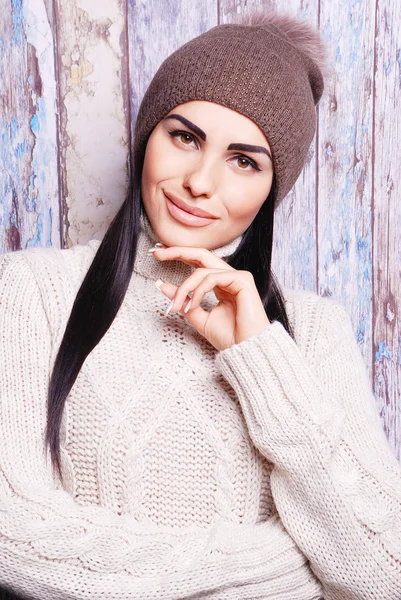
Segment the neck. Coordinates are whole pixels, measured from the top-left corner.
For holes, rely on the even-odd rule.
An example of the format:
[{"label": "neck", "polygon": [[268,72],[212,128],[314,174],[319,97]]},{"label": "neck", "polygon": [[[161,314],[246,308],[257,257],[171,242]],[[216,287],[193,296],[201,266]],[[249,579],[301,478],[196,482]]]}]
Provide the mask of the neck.
[{"label": "neck", "polygon": [[[195,269],[195,268],[180,261],[159,261],[153,256],[147,254],[147,251],[159,241],[153,230],[144,210],[141,210],[140,231],[134,268],[134,271],[144,277],[155,281],[159,279],[179,286]],[[215,249],[211,250],[211,253],[227,262],[229,258],[237,248],[242,238],[242,234],[230,242]]]}]

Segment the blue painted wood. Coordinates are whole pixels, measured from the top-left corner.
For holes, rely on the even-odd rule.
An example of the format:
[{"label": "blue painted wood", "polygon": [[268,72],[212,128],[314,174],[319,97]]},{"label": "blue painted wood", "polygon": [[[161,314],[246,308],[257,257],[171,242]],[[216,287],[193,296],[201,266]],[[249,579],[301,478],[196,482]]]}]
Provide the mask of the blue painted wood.
[{"label": "blue painted wood", "polygon": [[128,0],[128,36],[130,43],[130,77],[131,93],[132,137],[134,132],[134,126],[140,102],[151,79],[165,58],[181,45],[217,24],[217,6],[215,0],[197,0],[195,11],[192,3],[185,0],[177,0],[173,3],[163,0]]},{"label": "blue painted wood", "polygon": [[333,73],[327,83],[327,88],[320,112],[319,137],[318,237],[319,250],[318,263],[319,293],[332,297],[342,302],[350,313],[361,350],[364,355],[369,372],[372,376],[372,243],[372,153],[373,112],[372,83],[374,67],[375,0],[368,0],[362,4],[357,0],[348,3],[347,11],[341,11],[337,4],[323,3],[320,9],[320,24],[322,35],[332,46]]},{"label": "blue painted wood", "polygon": [[400,323],[401,307],[401,238],[400,234],[401,216],[400,192],[401,186],[401,16],[401,4],[395,0],[394,2],[379,2],[377,8],[377,37],[375,57],[375,76],[373,84],[374,114],[374,144],[372,150],[374,169],[374,178],[373,229],[374,235],[373,256],[374,289],[373,302],[374,330],[373,346],[374,356],[374,372],[375,392],[390,443],[395,450],[397,457],[401,459],[401,327]]},{"label": "blue painted wood", "polygon": [[10,251],[25,247],[59,245],[59,212],[56,111],[56,83],[55,79],[52,35],[45,7],[41,0],[13,0],[0,12],[0,85],[4,92],[0,106],[0,251]]}]

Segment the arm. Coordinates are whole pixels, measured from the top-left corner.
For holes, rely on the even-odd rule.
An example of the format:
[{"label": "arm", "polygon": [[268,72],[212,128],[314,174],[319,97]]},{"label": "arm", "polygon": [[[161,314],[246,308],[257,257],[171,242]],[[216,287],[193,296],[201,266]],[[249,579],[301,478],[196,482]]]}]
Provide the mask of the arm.
[{"label": "arm", "polygon": [[[53,347],[50,325],[38,286],[23,252],[0,256],[0,583],[34,599],[49,600],[150,599],[161,598],[175,600],[202,593],[201,597],[234,599],[249,598],[250,589],[255,597],[263,592],[266,598],[286,598],[282,591],[300,588],[304,599],[319,598],[320,586],[310,571],[306,560],[277,517],[255,525],[237,525],[221,522],[204,529],[193,527],[184,530],[140,524],[128,515],[120,516],[101,506],[81,506],[55,481],[45,456],[44,437],[46,421],[46,397],[51,368],[57,348]],[[279,592],[275,597],[270,595],[271,590]]]},{"label": "arm", "polygon": [[311,312],[304,311],[312,320],[304,324],[305,315],[298,314],[299,326],[311,336],[304,354],[279,322],[273,322],[260,333],[219,353],[215,361],[219,369],[235,390],[240,400],[251,438],[258,449],[275,465],[271,475],[271,487],[274,500],[285,527],[309,560],[313,571],[322,584],[324,599],[349,600],[399,600],[401,596],[401,469],[391,450],[381,425],[364,362],[353,334],[351,322],[344,308],[330,299],[319,298]]}]

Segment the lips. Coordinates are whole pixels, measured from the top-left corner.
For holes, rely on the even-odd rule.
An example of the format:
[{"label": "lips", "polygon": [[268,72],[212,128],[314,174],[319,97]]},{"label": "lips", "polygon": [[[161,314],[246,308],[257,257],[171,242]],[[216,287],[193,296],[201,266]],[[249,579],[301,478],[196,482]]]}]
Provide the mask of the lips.
[{"label": "lips", "polygon": [[200,217],[186,211],[182,209],[177,205],[165,194],[166,202],[167,209],[171,217],[176,221],[187,227],[193,227],[197,228],[206,226],[211,224],[218,220],[217,218]]},{"label": "lips", "polygon": [[217,217],[199,208],[191,206],[184,201],[173,194],[164,192],[165,196],[172,202],[182,210],[190,214],[200,217],[212,219],[216,219]]}]

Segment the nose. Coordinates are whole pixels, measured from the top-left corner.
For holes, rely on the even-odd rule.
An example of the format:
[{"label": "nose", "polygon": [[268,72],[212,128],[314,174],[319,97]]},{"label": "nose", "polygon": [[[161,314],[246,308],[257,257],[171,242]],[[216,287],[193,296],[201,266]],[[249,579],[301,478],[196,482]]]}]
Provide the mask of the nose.
[{"label": "nose", "polygon": [[193,196],[201,196],[203,195],[209,198],[215,193],[215,181],[217,176],[216,169],[216,163],[212,164],[212,160],[206,160],[205,156],[198,158],[187,170],[183,184],[184,188],[189,189]]}]

